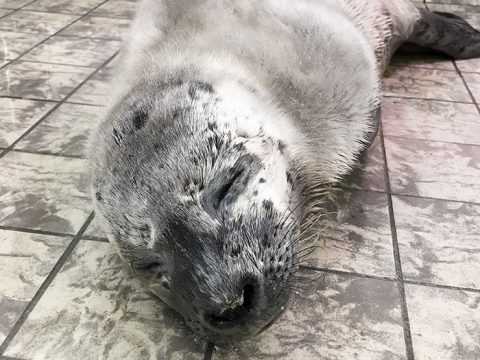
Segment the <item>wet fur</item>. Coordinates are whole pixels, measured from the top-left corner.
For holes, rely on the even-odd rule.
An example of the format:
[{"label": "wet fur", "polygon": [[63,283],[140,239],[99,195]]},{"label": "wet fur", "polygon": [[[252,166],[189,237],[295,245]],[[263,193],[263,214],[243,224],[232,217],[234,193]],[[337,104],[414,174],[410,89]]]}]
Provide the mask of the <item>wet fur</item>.
[{"label": "wet fur", "polygon": [[[377,128],[380,102],[379,78],[395,49],[407,40],[434,48],[438,43],[453,56],[462,49],[451,50],[454,37],[424,31],[444,21],[418,10],[408,1],[396,1],[238,0],[227,3],[215,0],[145,0],[140,5],[118,64],[107,114],[91,138],[92,192],[98,217],[118,252],[161,298],[182,313],[191,327],[211,339],[221,336],[206,323],[205,314],[227,314],[233,305],[243,302],[239,290],[251,285],[256,287],[256,303],[245,326],[245,336],[255,334],[280,313],[287,302],[295,281],[295,272],[316,235],[312,230],[321,211],[323,195],[330,185],[349,172],[361,152],[370,142]],[[461,55],[476,55],[475,49]]]}]

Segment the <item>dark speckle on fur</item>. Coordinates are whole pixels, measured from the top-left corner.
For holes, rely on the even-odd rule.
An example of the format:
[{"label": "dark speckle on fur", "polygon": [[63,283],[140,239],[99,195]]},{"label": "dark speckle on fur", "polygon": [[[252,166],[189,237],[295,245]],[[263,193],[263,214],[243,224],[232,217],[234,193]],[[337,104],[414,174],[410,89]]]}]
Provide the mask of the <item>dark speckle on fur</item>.
[{"label": "dark speckle on fur", "polygon": [[198,99],[198,91],[201,91],[210,94],[214,94],[215,92],[213,88],[210,84],[198,81],[194,82],[193,82],[189,88],[188,93],[191,99],[194,100]]},{"label": "dark speckle on fur", "polygon": [[95,195],[97,200],[100,201],[102,201],[102,197],[100,192],[98,190]]},{"label": "dark speckle on fur", "polygon": [[271,211],[273,207],[273,205],[272,201],[268,200],[263,200],[262,204],[266,211]]},{"label": "dark speckle on fur", "polygon": [[285,148],[286,148],[286,144],[281,141],[278,141],[277,148],[278,146],[278,149],[281,153],[282,155]]},{"label": "dark speckle on fur", "polygon": [[144,127],[148,118],[148,116],[146,112],[142,111],[136,111],[133,116],[132,122],[136,130],[139,130]]},{"label": "dark speckle on fur", "polygon": [[260,183],[264,183],[267,181],[263,178],[260,178],[259,181]]}]

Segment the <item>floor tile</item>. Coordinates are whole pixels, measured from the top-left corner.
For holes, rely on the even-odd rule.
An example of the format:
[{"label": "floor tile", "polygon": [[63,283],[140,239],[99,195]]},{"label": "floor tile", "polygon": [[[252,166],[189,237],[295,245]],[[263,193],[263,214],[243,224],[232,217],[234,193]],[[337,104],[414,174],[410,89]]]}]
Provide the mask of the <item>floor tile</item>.
[{"label": "floor tile", "polygon": [[460,291],[425,287],[410,285],[406,285],[406,294],[415,355],[416,360],[429,360],[448,359],[475,360],[480,358],[480,343],[477,338],[480,333],[480,294]]},{"label": "floor tile", "polygon": [[181,319],[161,302],[145,291],[137,279],[132,276],[114,253],[110,244],[90,241],[81,241],[65,265],[56,277],[7,349],[4,355],[30,359],[93,359],[155,359],[184,360],[203,359],[202,344],[194,341]]},{"label": "floor tile", "polygon": [[20,10],[0,20],[0,29],[8,31],[30,33],[36,33],[53,34],[74,21],[78,16],[62,14],[37,12]]},{"label": "floor tile", "polygon": [[13,152],[9,152],[0,161],[0,202],[2,206],[0,210],[0,225],[10,226],[66,233],[76,233],[81,227],[91,211],[91,202],[87,194],[88,180],[86,173],[87,165],[86,160],[65,158],[53,156]]},{"label": "floor tile", "polygon": [[387,137],[385,141],[388,167],[389,169],[392,192],[403,195],[411,195],[469,202],[480,202],[480,146],[454,144]]},{"label": "floor tile", "polygon": [[0,147],[8,147],[53,107],[56,103],[16,99],[0,98]]},{"label": "floor tile", "polygon": [[478,59],[459,60],[455,61],[460,71],[465,72],[475,72],[480,73],[480,59],[476,58]]},{"label": "floor tile", "polygon": [[124,19],[120,19],[88,16],[71,25],[60,33],[60,35],[66,35],[83,37],[104,39],[121,40],[129,26],[131,20]]},{"label": "floor tile", "polygon": [[383,113],[382,117],[384,133],[387,136],[395,136],[435,141],[454,142],[480,145],[480,115],[474,104],[469,104],[400,98],[384,98],[382,104]]},{"label": "floor tile", "polygon": [[0,0],[0,7],[2,8],[13,9],[17,9],[29,3],[30,2],[32,2],[32,0]]},{"label": "floor tile", "polygon": [[393,196],[393,203],[398,239],[401,254],[403,274],[405,279],[452,286],[480,289],[480,205],[416,198]]},{"label": "floor tile", "polygon": [[115,0],[111,0],[94,10],[91,14],[94,16],[101,16],[117,18],[132,19],[134,15],[135,11],[137,5],[136,2],[128,1]]},{"label": "floor tile", "polygon": [[410,67],[417,67],[434,69],[445,70],[449,70],[456,71],[452,61],[449,57],[445,56],[428,54],[421,53],[417,54],[410,54],[398,54],[393,57],[391,63],[395,68]]},{"label": "floor tile", "polygon": [[475,99],[477,103],[480,103],[480,74],[472,73],[463,73],[464,78]]},{"label": "floor tile", "polygon": [[108,40],[91,39],[83,38],[77,38],[58,36],[54,36],[22,57],[22,60],[29,61],[36,61],[70,65],[98,67],[102,64],[118,50],[120,46],[120,42]]},{"label": "floor tile", "polygon": [[411,67],[403,67],[399,68],[390,69],[383,81],[384,95],[407,97],[411,97],[423,99],[430,99],[454,101],[471,102],[471,99],[460,77],[456,72],[432,69],[427,69]]},{"label": "floor tile", "polygon": [[15,149],[29,150],[35,152],[46,152],[64,155],[79,156],[86,156],[86,147],[90,132],[99,119],[99,108],[94,106],[67,104],[63,104],[56,110],[27,136],[16,145]]},{"label": "floor tile", "polygon": [[112,61],[107,66],[99,71],[72,95],[68,100],[70,102],[74,102],[86,104],[97,105],[105,105],[107,101],[108,97],[109,81],[112,75],[113,69]]},{"label": "floor tile", "polygon": [[30,98],[40,99],[61,100],[92,73],[96,70],[92,68],[27,62],[20,61],[11,64],[0,70],[0,95],[5,95]]},{"label": "floor tile", "polygon": [[11,9],[0,9],[0,17],[6,16],[6,15],[11,13],[14,11]]},{"label": "floor tile", "polygon": [[25,308],[67,247],[71,239],[67,238],[24,233],[4,230],[0,230],[0,271],[2,278],[0,285],[0,343],[2,342]]},{"label": "floor tile", "polygon": [[350,174],[341,180],[341,186],[358,189],[381,191],[385,191],[385,184],[384,173],[385,163],[381,145],[380,136],[377,135],[375,139],[369,147],[369,148],[364,151],[355,167]]},{"label": "floor tile", "polygon": [[387,199],[386,194],[362,191],[346,191],[339,189],[333,191],[329,201],[324,207],[324,212],[328,214],[325,218],[319,221],[319,238],[317,242],[318,247],[307,263],[321,268],[326,268],[379,276],[395,277],[395,269],[389,219]]},{"label": "floor tile", "polygon": [[6,31],[0,31],[0,39],[2,46],[0,49],[0,58],[5,59],[14,59],[31,48],[45,39],[47,35],[35,34],[30,34],[18,33]]},{"label": "floor tile", "polygon": [[336,276],[331,274],[323,274],[311,285],[308,294],[298,298],[274,325],[255,339],[236,344],[235,347],[220,348],[213,358],[215,360],[245,359],[312,360],[325,359],[334,360],[357,359],[380,360],[406,359],[403,333],[397,287],[394,282]]},{"label": "floor tile", "polygon": [[97,215],[96,215],[84,233],[85,236],[91,236],[99,238],[106,238],[106,235],[102,228],[101,228],[99,219]]},{"label": "floor tile", "polygon": [[80,1],[76,0],[38,0],[33,3],[25,7],[26,10],[32,10],[49,12],[71,14],[82,15],[105,1],[103,0],[84,0]]}]

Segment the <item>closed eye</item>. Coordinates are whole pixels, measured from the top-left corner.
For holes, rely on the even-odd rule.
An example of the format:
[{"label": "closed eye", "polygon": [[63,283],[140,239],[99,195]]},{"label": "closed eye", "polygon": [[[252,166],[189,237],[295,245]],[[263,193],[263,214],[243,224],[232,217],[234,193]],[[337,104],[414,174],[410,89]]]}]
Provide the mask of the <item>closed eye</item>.
[{"label": "closed eye", "polygon": [[237,180],[242,174],[243,173],[243,169],[241,169],[236,172],[227,182],[222,185],[216,196],[216,204],[215,208],[218,208],[220,204],[225,198],[228,194],[234,184]]}]

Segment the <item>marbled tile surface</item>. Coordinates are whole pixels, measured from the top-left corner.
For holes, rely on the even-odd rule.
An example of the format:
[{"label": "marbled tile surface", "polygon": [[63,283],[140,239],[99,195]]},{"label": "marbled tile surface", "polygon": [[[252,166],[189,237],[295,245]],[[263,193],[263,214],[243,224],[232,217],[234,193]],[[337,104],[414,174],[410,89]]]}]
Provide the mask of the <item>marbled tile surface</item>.
[{"label": "marbled tile surface", "polygon": [[8,147],[55,105],[53,103],[18,99],[0,98],[0,147]]},{"label": "marbled tile surface", "polygon": [[480,205],[417,198],[393,196],[393,202],[398,240],[400,248],[404,278],[424,282],[453,286],[480,289]]},{"label": "marbled tile surface", "polygon": [[181,319],[161,302],[145,291],[137,279],[132,276],[114,252],[110,244],[83,240],[78,244],[71,257],[59,273],[6,351],[5,355],[29,359],[82,359],[86,360],[107,359],[157,359],[184,360],[203,359],[203,342],[196,342]]},{"label": "marbled tile surface", "polygon": [[0,96],[3,95],[40,99],[60,100],[73,90],[79,84],[96,70],[93,68],[68,66],[66,65],[37,63],[20,61],[11,64],[0,70]]},{"label": "marbled tile surface", "polygon": [[25,7],[26,10],[32,10],[49,12],[69,14],[83,15],[94,7],[105,1],[103,0],[83,0],[79,1],[75,0],[38,0],[33,3]]},{"label": "marbled tile surface", "polygon": [[367,150],[363,152],[356,166],[350,174],[341,180],[341,186],[345,187],[368,190],[385,191],[384,164],[385,164],[383,152],[381,146],[380,136],[378,134]]},{"label": "marbled tile surface", "polygon": [[401,98],[384,98],[382,105],[382,121],[385,136],[396,136],[416,139],[473,144],[480,145],[480,117],[477,109],[474,104],[467,104],[428,100],[409,99]]},{"label": "marbled tile surface", "polygon": [[423,99],[429,99],[470,102],[472,101],[460,77],[456,72],[443,70],[418,68],[414,67],[396,67],[390,66],[386,73],[383,83],[384,95],[398,96],[403,97],[413,97]]},{"label": "marbled tile surface", "polygon": [[29,34],[19,33],[7,31],[0,31],[0,41],[2,45],[0,48],[0,58],[5,59],[14,59],[31,48],[45,39],[47,35],[41,34]]},{"label": "marbled tile surface", "polygon": [[395,277],[395,270],[392,247],[389,217],[388,213],[387,198],[385,194],[363,191],[356,191],[352,192],[334,188],[329,203],[324,205],[324,210],[328,215],[319,222],[319,232],[318,247],[307,263],[319,267],[373,275]]},{"label": "marbled tile surface", "polygon": [[0,9],[0,17],[3,17],[13,12],[13,10],[11,9]]},{"label": "marbled tile surface", "polygon": [[111,78],[115,61],[118,56],[113,60],[104,68],[99,71],[75,92],[68,100],[68,102],[73,102],[85,104],[99,105],[103,106],[106,103],[108,95],[109,81]]},{"label": "marbled tile surface", "polygon": [[386,152],[392,192],[404,195],[415,195],[420,196],[472,202],[480,202],[480,146],[456,144],[387,137],[385,140]]},{"label": "marbled tile surface", "polygon": [[34,61],[73,65],[98,67],[116,52],[120,46],[120,42],[108,40],[91,39],[83,38],[77,38],[58,36],[54,36],[25,55],[22,59],[28,61]]},{"label": "marbled tile surface", "polygon": [[0,29],[8,31],[28,33],[37,33],[52,34],[60,30],[78,18],[78,16],[73,15],[50,13],[28,11],[20,10],[0,20]]},{"label": "marbled tile surface", "polygon": [[417,360],[431,360],[448,359],[475,360],[479,358],[480,350],[479,336],[480,332],[480,293],[460,291],[454,291],[446,289],[431,288],[413,285],[406,285],[407,303],[409,307],[409,316],[415,354]]},{"label": "marbled tile surface", "polygon": [[50,236],[4,230],[0,230],[0,271],[2,278],[0,285],[0,344],[4,340],[10,330],[60,257],[71,239],[62,237]]},{"label": "marbled tile surface", "polygon": [[383,360],[406,359],[397,285],[393,282],[345,277],[329,274],[320,274],[309,287],[309,291],[295,299],[294,303],[274,325],[255,339],[219,349],[212,359],[242,359],[315,360],[322,359],[337,360],[354,359]]},{"label": "marbled tile surface", "polygon": [[107,238],[105,233],[101,227],[100,222],[97,215],[94,218],[84,233],[85,236],[90,236],[100,238]]},{"label": "marbled tile surface", "polygon": [[475,99],[477,103],[480,103],[480,74],[474,73],[463,73],[464,78]]},{"label": "marbled tile surface", "polygon": [[60,35],[66,35],[93,38],[121,40],[127,29],[130,23],[130,20],[113,18],[99,17],[88,16],[73,24],[61,32]]},{"label": "marbled tile surface", "polygon": [[478,59],[459,60],[455,61],[460,71],[465,72],[473,72],[480,73],[480,59],[476,58]]},{"label": "marbled tile surface", "polygon": [[100,108],[87,105],[63,104],[28,135],[16,145],[15,149],[21,149],[36,152],[45,152],[65,155],[78,156],[86,156],[86,146],[90,132],[99,119]]},{"label": "marbled tile surface", "polygon": [[33,0],[0,0],[0,7],[2,8],[13,9],[17,9],[27,4]]},{"label": "marbled tile surface", "polygon": [[137,4],[133,1],[111,0],[99,7],[91,13],[94,16],[101,16],[117,18],[132,19],[134,15]]},{"label": "marbled tile surface", "polygon": [[78,231],[91,211],[90,200],[87,196],[86,160],[63,158],[54,156],[31,154],[15,152],[10,152],[0,160],[0,202],[2,206],[0,210],[0,225],[13,226],[72,234]]}]

